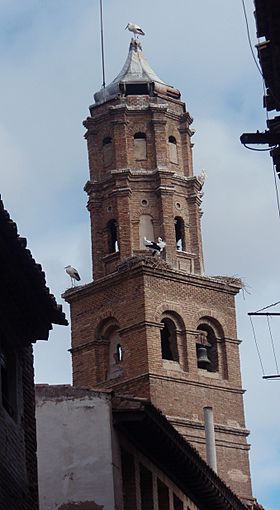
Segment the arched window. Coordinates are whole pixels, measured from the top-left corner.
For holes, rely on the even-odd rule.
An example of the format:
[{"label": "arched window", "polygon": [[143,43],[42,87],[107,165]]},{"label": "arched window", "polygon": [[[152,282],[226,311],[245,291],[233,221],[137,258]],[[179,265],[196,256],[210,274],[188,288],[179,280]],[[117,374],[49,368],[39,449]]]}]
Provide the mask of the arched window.
[{"label": "arched window", "polygon": [[119,323],[115,317],[109,316],[101,321],[98,325],[95,331],[96,347],[96,357],[95,361],[96,369],[96,383],[103,382],[109,379],[113,379],[119,377],[123,374],[124,349],[122,344],[122,340],[119,333],[120,327]]},{"label": "arched window", "polygon": [[153,241],[154,239],[154,233],[153,220],[152,216],[147,214],[144,214],[140,216],[139,221],[139,231],[140,249],[145,249],[144,241],[144,237],[145,237],[149,240]]},{"label": "arched window", "polygon": [[[217,345],[217,341],[215,333],[213,329],[210,325],[206,324],[202,324],[198,326],[197,330],[202,332],[201,338],[198,341],[196,346],[197,352],[197,362],[198,368],[202,368],[210,372],[217,372],[219,369],[218,354]],[[209,359],[209,363],[205,360]],[[201,349],[202,346],[205,350]]]},{"label": "arched window", "polygon": [[168,143],[169,141],[169,158],[170,162],[177,164],[178,163],[177,144],[176,140],[174,136],[169,136]]},{"label": "arched window", "polygon": [[161,338],[161,344],[162,358],[168,360],[176,361],[178,362],[179,360],[177,344],[177,340],[176,327],[173,321],[169,318],[165,318],[160,322],[164,325],[160,332]]},{"label": "arched window", "polygon": [[139,161],[148,159],[147,158],[147,154],[146,137],[145,133],[141,132],[137,132],[134,136],[134,154],[135,160]]},{"label": "arched window", "polygon": [[103,161],[104,167],[105,167],[109,166],[112,162],[113,158],[113,149],[112,138],[110,137],[105,137],[103,140],[102,144],[103,146]]},{"label": "arched window", "polygon": [[177,251],[185,251],[185,233],[184,222],[182,218],[180,217],[175,217],[175,227],[176,243],[176,247]]},{"label": "arched window", "polygon": [[114,253],[119,251],[118,242],[118,233],[117,224],[116,220],[110,220],[107,225],[108,239],[108,245],[109,253]]},{"label": "arched window", "polygon": [[108,336],[109,344],[109,361],[108,374],[108,378],[114,378],[120,376],[122,373],[123,351],[119,334],[118,330],[115,329],[109,332]]}]

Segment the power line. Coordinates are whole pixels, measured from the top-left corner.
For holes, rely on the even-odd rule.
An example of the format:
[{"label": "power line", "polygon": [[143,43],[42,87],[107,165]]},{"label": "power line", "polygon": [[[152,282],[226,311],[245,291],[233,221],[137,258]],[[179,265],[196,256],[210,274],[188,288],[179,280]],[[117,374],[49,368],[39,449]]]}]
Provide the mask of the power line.
[{"label": "power line", "polygon": [[260,309],[255,312],[255,314],[256,314],[262,311],[275,306],[279,304],[280,304],[280,301],[273,303]]},{"label": "power line", "polygon": [[245,3],[244,0],[242,0],[242,4],[245,21],[246,27],[247,36],[250,48],[254,61],[259,72],[263,79],[263,75],[261,67],[260,67],[258,62],[254,53],[253,46],[251,41],[251,37],[250,33],[248,20]]},{"label": "power line", "polygon": [[253,333],[254,340],[255,342],[257,352],[261,367],[263,375],[264,377],[264,368],[261,357],[260,351],[258,345],[255,331],[253,323],[251,316],[249,316]]},{"label": "power line", "polygon": [[270,323],[269,316],[267,316],[267,322],[270,335],[272,349],[275,362],[275,363],[277,374],[279,374],[279,370],[276,355],[274,343],[274,340],[272,334]]},{"label": "power line", "polygon": [[102,87],[105,88],[105,64],[104,45],[103,24],[103,7],[102,0],[100,0],[100,28],[101,46],[101,51],[102,69],[102,74],[103,80]]},{"label": "power line", "polygon": [[[263,72],[256,58],[254,51],[250,33],[248,18],[246,9],[245,2],[244,0],[241,0],[242,2],[243,11],[245,20],[247,36],[252,56],[256,66],[262,78],[264,85],[265,83]],[[277,97],[272,89],[268,83],[269,92],[275,101],[279,106],[280,102],[279,97]]]}]

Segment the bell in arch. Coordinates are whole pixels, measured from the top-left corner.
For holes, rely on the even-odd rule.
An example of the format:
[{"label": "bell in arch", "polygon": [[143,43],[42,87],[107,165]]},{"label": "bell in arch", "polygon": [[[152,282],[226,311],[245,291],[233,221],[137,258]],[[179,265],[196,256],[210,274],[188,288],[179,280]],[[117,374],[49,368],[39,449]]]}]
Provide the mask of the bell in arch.
[{"label": "bell in arch", "polygon": [[206,346],[202,345],[198,345],[197,352],[197,359],[198,367],[203,369],[207,369],[210,367],[211,363],[211,362],[208,357],[207,348]]}]

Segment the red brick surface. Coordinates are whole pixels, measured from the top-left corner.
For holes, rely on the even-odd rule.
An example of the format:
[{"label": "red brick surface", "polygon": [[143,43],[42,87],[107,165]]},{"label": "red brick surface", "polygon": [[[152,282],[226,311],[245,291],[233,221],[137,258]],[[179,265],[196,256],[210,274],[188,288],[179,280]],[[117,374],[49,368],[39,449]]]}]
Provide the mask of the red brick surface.
[{"label": "red brick surface", "polygon": [[[178,430],[205,456],[203,406],[212,406],[214,413],[218,463],[218,474],[241,496],[251,498],[251,490],[248,458],[247,431],[245,427],[239,357],[239,343],[237,339],[234,296],[239,290],[238,282],[202,277],[203,260],[200,224],[200,182],[193,174],[191,151],[191,118],[182,102],[159,97],[132,96],[114,100],[92,109],[92,115],[86,122],[90,172],[90,180],[86,186],[91,221],[94,282],[86,286],[67,291],[65,297],[71,306],[73,373],[73,385],[113,389],[119,393],[148,398],[164,413]],[[212,326],[217,340],[218,371],[211,373],[198,368],[196,350],[197,328],[202,322]],[[141,214],[148,214],[152,217],[155,237],[161,236],[166,242],[166,249],[161,259],[152,258],[140,250],[139,221]],[[164,316],[175,322],[179,362],[162,360],[160,332]],[[110,335],[104,334],[106,321],[118,328],[124,358],[114,378],[110,374]],[[111,218],[118,223],[119,253],[108,254],[106,225]],[[147,160],[135,161],[133,141],[135,132],[146,133],[147,147]],[[176,251],[174,220],[179,215],[185,223],[186,252]],[[113,156],[111,165],[103,167],[102,140],[111,136],[113,143]],[[178,164],[169,162],[168,136],[174,136],[177,142]],[[148,202],[143,207],[143,198]]]},{"label": "red brick surface", "polygon": [[[142,214],[150,215],[153,220],[155,238],[162,237],[167,242],[166,259],[175,267],[187,268],[192,267],[192,271],[200,273],[203,265],[200,225],[200,199],[199,192],[202,186],[193,174],[191,155],[191,131],[189,127],[193,119],[185,112],[182,102],[144,96],[132,96],[123,100],[115,101],[96,107],[93,111],[94,116],[86,120],[90,173],[90,180],[86,186],[89,197],[88,207],[91,215],[92,235],[92,246],[94,265],[94,276],[95,280],[111,272],[115,269],[119,259],[128,257],[140,251],[139,226],[139,219]],[[112,219],[117,221],[119,232],[119,245],[120,253],[113,256],[108,254],[108,247],[106,225]],[[185,226],[186,254],[176,252],[174,220],[178,215],[183,218]],[[136,161],[134,153],[134,134],[140,131],[145,133],[147,142],[147,160]],[[102,141],[107,137],[112,137],[113,155],[111,166],[104,166]],[[178,164],[170,162],[168,156],[168,136],[175,136],[177,143]],[[147,205],[143,207],[142,200],[147,200]]]}]

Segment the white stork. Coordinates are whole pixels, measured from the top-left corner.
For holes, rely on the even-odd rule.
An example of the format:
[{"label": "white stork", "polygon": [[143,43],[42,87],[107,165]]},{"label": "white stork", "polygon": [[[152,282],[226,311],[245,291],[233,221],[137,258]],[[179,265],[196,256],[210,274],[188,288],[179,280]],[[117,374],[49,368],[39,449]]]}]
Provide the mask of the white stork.
[{"label": "white stork", "polygon": [[152,250],[152,255],[160,255],[164,248],[165,248],[166,244],[162,239],[161,237],[158,237],[158,241],[157,242],[151,241],[145,238],[144,236],[144,243],[145,247],[151,250]]},{"label": "white stork", "polygon": [[75,286],[75,280],[78,281],[81,279],[78,272],[75,268],[70,265],[69,265],[65,267],[66,273],[70,276],[72,285],[72,287]]},{"label": "white stork", "polygon": [[145,35],[144,31],[141,28],[141,27],[133,23],[128,23],[125,29],[127,29],[131,32],[134,33],[135,37],[137,35]]}]

